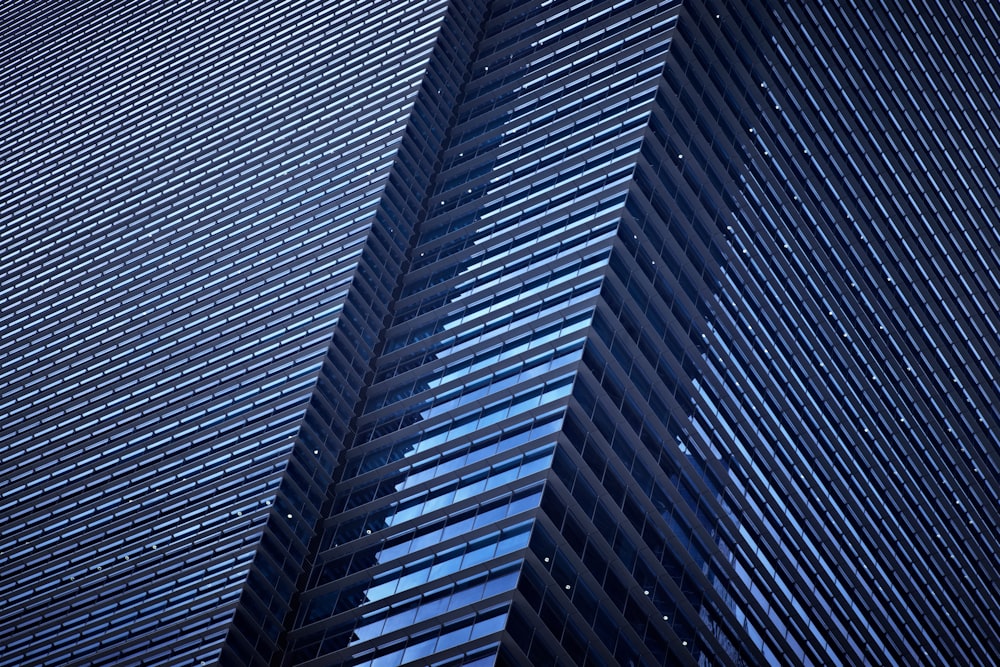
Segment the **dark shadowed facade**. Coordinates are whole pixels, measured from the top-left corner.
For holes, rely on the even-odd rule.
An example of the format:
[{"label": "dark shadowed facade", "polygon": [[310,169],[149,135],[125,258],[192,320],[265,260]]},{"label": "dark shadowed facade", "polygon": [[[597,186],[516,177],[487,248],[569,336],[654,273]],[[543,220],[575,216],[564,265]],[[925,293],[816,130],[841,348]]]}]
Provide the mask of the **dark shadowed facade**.
[{"label": "dark shadowed facade", "polygon": [[339,666],[456,665],[991,665],[1000,653],[1000,363],[1000,155],[999,16],[989,3],[922,0],[494,0],[189,0],[22,1],[0,12],[0,666],[167,665]]}]

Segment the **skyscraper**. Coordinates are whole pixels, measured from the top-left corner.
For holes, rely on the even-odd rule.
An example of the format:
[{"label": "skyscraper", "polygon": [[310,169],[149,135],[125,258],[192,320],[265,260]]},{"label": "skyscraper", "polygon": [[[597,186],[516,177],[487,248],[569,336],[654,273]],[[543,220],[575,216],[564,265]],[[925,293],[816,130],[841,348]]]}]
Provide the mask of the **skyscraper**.
[{"label": "skyscraper", "polygon": [[388,3],[254,0],[28,2],[0,10],[0,159],[0,356],[0,665],[535,665],[990,664],[1000,654],[998,568],[998,255],[997,12],[987,4],[920,1],[394,0]]}]

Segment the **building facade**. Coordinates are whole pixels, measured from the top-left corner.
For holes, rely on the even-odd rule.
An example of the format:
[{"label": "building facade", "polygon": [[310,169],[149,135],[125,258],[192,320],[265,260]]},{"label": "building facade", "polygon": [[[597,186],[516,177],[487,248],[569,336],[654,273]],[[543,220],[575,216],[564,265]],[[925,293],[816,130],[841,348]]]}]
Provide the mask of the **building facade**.
[{"label": "building facade", "polygon": [[910,1],[465,0],[108,2],[30,2],[1,10],[0,188],[0,665],[990,665],[1000,653],[998,369],[1000,269],[996,49],[1000,17],[989,4]]}]

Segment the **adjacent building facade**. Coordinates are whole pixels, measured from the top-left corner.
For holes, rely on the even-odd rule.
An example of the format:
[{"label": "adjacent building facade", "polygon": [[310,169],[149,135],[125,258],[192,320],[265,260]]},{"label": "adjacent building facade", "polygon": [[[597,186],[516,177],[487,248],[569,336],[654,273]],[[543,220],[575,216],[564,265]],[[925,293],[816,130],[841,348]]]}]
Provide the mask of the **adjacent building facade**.
[{"label": "adjacent building facade", "polygon": [[204,0],[170,5],[139,0],[61,4],[32,0],[0,11],[0,257],[0,665],[990,665],[1000,653],[998,369],[1000,262],[996,64],[1000,16],[989,4],[907,1],[449,0]]}]

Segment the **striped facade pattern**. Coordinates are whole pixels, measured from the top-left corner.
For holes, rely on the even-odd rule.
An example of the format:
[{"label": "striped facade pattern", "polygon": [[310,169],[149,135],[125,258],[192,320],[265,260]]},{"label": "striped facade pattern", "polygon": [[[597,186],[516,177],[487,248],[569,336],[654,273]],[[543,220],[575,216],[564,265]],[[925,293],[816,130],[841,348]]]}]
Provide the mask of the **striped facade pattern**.
[{"label": "striped facade pattern", "polygon": [[[236,662],[274,653],[354,406],[410,234],[396,220],[413,220],[425,190],[397,167],[400,152],[415,151],[414,165],[427,168],[438,150],[431,132],[411,121],[423,86],[447,3],[415,2],[339,7],[320,2],[164,3],[85,4],[69,14],[35,3],[9,18],[9,31],[33,24],[34,30],[9,41],[4,54],[3,223],[2,454],[0,664],[195,664],[217,660],[224,642]],[[394,77],[370,68],[373,53]]]},{"label": "striped facade pattern", "polygon": [[998,382],[1000,259],[996,69],[1000,16],[989,4],[938,0],[698,0],[343,0],[206,0],[175,5],[136,0],[60,5],[34,0],[0,11],[0,619],[0,665],[837,665],[990,664],[1000,652]]},{"label": "striped facade pattern", "polygon": [[[528,542],[556,538],[562,528],[542,513],[544,506],[574,504],[573,496],[552,476],[553,465],[570,455],[562,429],[611,257],[680,5],[670,0],[661,2],[538,3],[494,3],[486,19],[423,220],[358,423],[357,437],[344,459],[313,575],[304,593],[290,647],[293,664],[428,664],[440,659],[462,664],[494,664],[499,648],[515,662],[541,664],[556,659],[567,665],[588,658],[598,664],[657,664],[685,653],[680,639],[647,601],[632,596],[657,623],[635,630],[628,625],[621,602],[600,605],[602,628],[612,628],[612,636],[592,642],[594,618],[563,628],[577,596],[601,597],[602,580],[577,581],[578,554],[540,556]],[[531,575],[556,592],[545,600],[526,600],[518,584]],[[512,622],[540,626],[538,639],[520,631],[521,645],[510,642]],[[558,627],[545,628],[538,617],[541,610],[557,619]],[[558,645],[563,632],[582,648],[567,650]],[[616,507],[609,520],[626,523]]]},{"label": "striped facade pattern", "polygon": [[994,220],[998,202],[995,72],[998,15],[988,5],[929,2],[828,2],[815,6],[693,2],[679,24],[666,74],[672,88],[665,123],[668,144],[698,164],[688,181],[703,213],[716,212],[714,237],[728,260],[703,283],[712,287],[709,344],[691,381],[699,386],[693,444],[727,467],[725,556],[732,563],[723,576],[744,625],[758,640],[767,664],[991,664],[1000,649],[997,631],[1000,458],[997,442],[999,234]]}]

